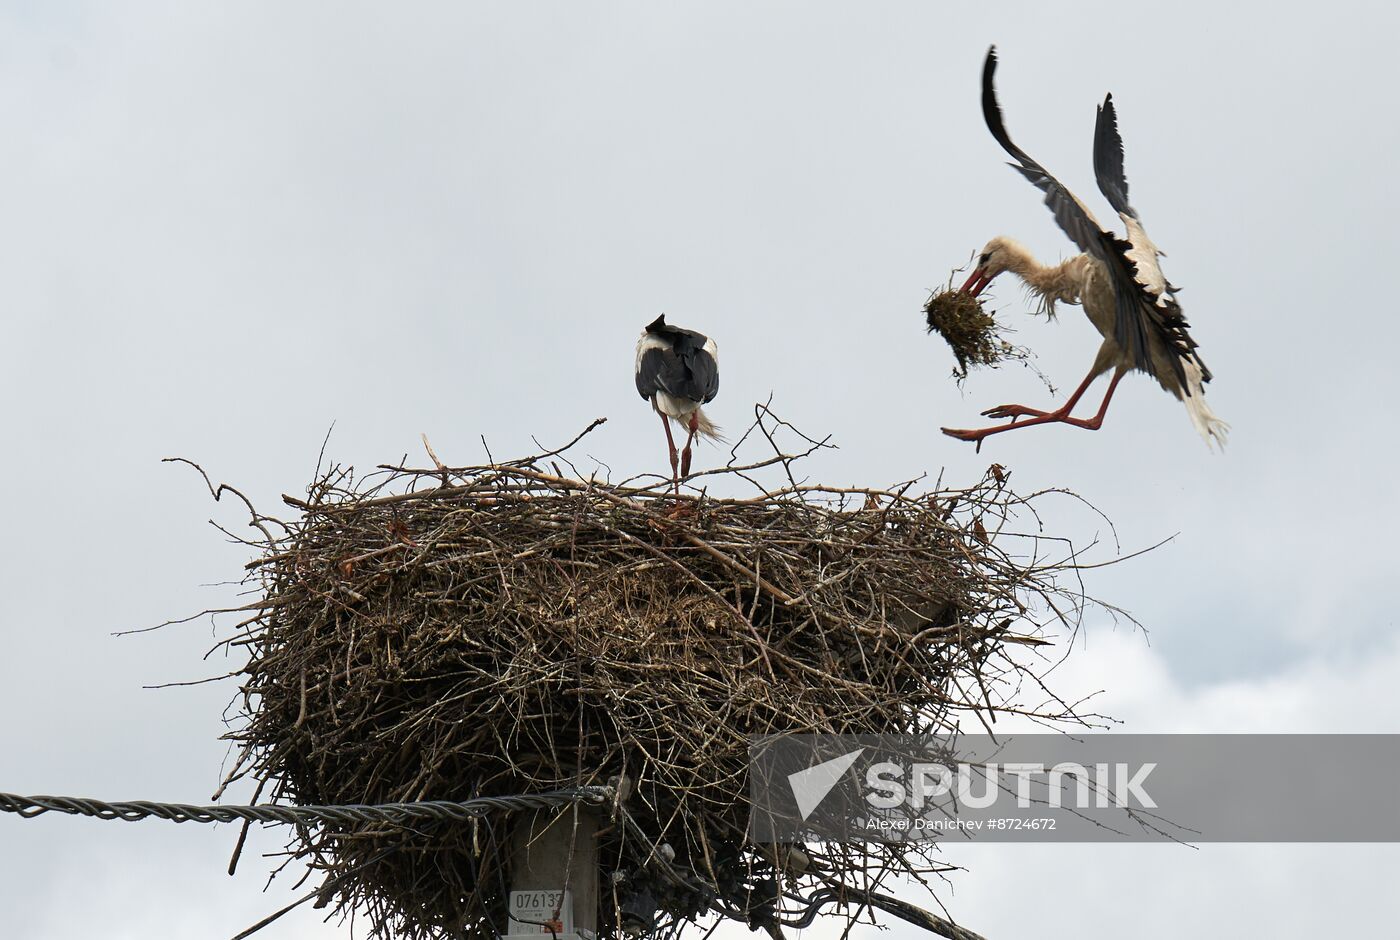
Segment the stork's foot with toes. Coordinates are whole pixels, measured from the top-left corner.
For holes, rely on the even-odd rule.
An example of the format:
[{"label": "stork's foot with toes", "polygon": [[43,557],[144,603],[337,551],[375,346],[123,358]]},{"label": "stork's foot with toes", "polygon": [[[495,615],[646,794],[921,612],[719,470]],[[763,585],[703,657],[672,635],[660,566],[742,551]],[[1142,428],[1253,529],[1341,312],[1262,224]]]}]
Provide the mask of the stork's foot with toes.
[{"label": "stork's foot with toes", "polygon": [[[1093,417],[1086,419],[1073,418],[1070,413],[1098,374],[1092,371],[1061,408],[1051,412],[1047,412],[1017,404],[1001,405],[983,412],[984,416],[996,419],[1011,418],[1008,424],[973,430],[942,428],[944,434],[962,440],[977,443],[979,451],[981,442],[988,436],[1006,431],[1047,423],[1063,423],[1089,430],[1100,430],[1109,404],[1119,382],[1127,370],[1121,368],[1116,371],[1098,411]],[[1023,417],[1028,420],[1016,420]]]}]

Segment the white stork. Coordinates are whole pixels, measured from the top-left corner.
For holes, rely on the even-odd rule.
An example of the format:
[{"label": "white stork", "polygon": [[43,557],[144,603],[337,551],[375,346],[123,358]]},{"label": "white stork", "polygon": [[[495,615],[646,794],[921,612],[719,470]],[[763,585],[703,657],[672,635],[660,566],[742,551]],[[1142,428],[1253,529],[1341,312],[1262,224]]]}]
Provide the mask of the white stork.
[{"label": "white stork", "polygon": [[[1088,375],[1060,409],[1048,412],[1011,403],[982,412],[986,417],[1012,419],[1008,424],[975,430],[943,429],[946,435],[978,443],[991,434],[1056,421],[1095,431],[1100,427],[1117,384],[1128,370],[1137,369],[1154,377],[1164,389],[1184,402],[1190,419],[1209,446],[1213,441],[1223,447],[1229,426],[1212,412],[1204,399],[1203,384],[1211,379],[1174,295],[1177,289],[1165,279],[1157,260],[1162,254],[1144,231],[1136,211],[1130,206],[1123,166],[1123,150],[1111,94],[1097,112],[1093,156],[1098,186],[1127,229],[1126,240],[1104,230],[1076,197],[1008,137],[992,80],[997,62],[994,46],[986,56],[982,81],[982,103],[985,121],[996,140],[1015,160],[1011,165],[1042,191],[1058,225],[1083,252],[1055,266],[1042,265],[1020,244],[1003,236],[991,239],[979,255],[976,267],[962,289],[978,294],[1002,271],[1015,273],[1040,299],[1043,311],[1053,317],[1056,302],[1079,304],[1104,339]],[[1094,379],[1111,369],[1115,372],[1097,414],[1085,420],[1069,416]]]},{"label": "white stork", "polygon": [[[718,354],[714,340],[698,332],[666,324],[664,314],[646,326],[636,346],[635,379],[638,392],[660,416],[666,433],[673,484],[679,495],[679,480],[690,472],[692,442],[697,434],[716,440],[720,440],[719,429],[709,421],[700,406],[715,399],[719,387]],[[687,431],[686,442],[679,459],[670,425],[672,419]]]}]

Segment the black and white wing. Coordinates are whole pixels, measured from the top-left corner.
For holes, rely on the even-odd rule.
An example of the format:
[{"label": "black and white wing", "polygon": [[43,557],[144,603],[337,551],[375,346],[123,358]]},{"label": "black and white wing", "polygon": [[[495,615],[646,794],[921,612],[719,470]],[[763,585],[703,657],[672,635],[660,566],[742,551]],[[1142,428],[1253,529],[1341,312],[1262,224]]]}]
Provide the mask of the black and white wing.
[{"label": "black and white wing", "polygon": [[640,396],[651,401],[657,391],[663,391],[674,397],[707,404],[716,397],[719,387],[717,349],[714,341],[697,332],[667,325],[646,332],[637,343],[636,386]]},{"label": "black and white wing", "polygon": [[[1151,268],[1161,277],[1155,258],[1156,249],[1144,236],[1138,247],[1104,230],[1084,204],[1049,172],[1014,143],[1008,135],[993,83],[997,60],[994,47],[987,52],[982,79],[982,103],[985,121],[994,138],[1016,161],[1010,165],[1045,194],[1045,202],[1059,226],[1081,250],[1102,262],[1110,277],[1116,301],[1115,339],[1132,357],[1136,368],[1152,373],[1148,336],[1151,330],[1178,354],[1170,359],[1179,383],[1186,385],[1181,359],[1195,358],[1194,345],[1185,331],[1185,322],[1162,281],[1162,288],[1155,292],[1139,278],[1139,261],[1129,254],[1141,255],[1140,246],[1153,253]],[[1111,204],[1127,206],[1127,186],[1122,174],[1122,152],[1111,102],[1107,102],[1107,122],[1100,110],[1100,132],[1096,132],[1096,165],[1102,189],[1105,176],[1116,183],[1114,196],[1108,196]],[[1141,228],[1133,214],[1130,236]],[[1159,306],[1159,297],[1166,300],[1166,306]],[[1105,152],[1102,162],[1098,156],[1101,148]]]},{"label": "black and white wing", "polygon": [[1115,107],[1110,93],[1097,111],[1093,153],[1096,179],[1100,190],[1123,222],[1127,233],[1126,245],[1119,241],[1120,252],[1131,263],[1134,281],[1148,294],[1155,309],[1148,313],[1168,344],[1179,358],[1193,360],[1200,369],[1203,381],[1210,381],[1211,373],[1195,350],[1197,345],[1188,332],[1188,325],[1173,295],[1177,289],[1165,278],[1158,260],[1163,254],[1147,234],[1136,211],[1129,201],[1129,189],[1124,170],[1124,148],[1117,124]]},{"label": "black and white wing", "polygon": [[716,397],[719,389],[719,379],[717,346],[711,338],[694,331],[674,327],[677,336],[673,340],[673,347],[686,372],[685,396],[702,403],[708,403]]}]

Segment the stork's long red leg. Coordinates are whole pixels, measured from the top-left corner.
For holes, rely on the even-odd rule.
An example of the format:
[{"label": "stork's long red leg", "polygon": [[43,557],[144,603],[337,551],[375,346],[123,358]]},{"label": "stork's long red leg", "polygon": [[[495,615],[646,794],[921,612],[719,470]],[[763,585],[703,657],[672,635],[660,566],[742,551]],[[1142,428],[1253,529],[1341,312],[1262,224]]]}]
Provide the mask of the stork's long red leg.
[{"label": "stork's long red leg", "polygon": [[682,478],[688,477],[690,471],[692,451],[692,444],[698,429],[699,417],[693,412],[688,422],[688,436],[681,457],[680,474]]},{"label": "stork's long red leg", "polygon": [[1067,422],[1092,430],[1097,430],[1101,427],[1111,399],[1121,378],[1125,375],[1127,370],[1121,368],[1116,370],[1099,409],[1093,418],[1081,422],[1074,419],[1067,419]]},{"label": "stork's long red leg", "polygon": [[[976,442],[980,446],[981,441],[992,434],[1047,423],[1064,423],[1090,430],[1098,430],[1101,426],[1113,394],[1126,370],[1120,369],[1115,372],[1099,409],[1093,418],[1079,419],[1069,416],[1072,410],[1096,377],[1092,371],[1081,383],[1064,405],[1052,412],[1043,412],[1018,405],[1005,405],[989,410],[983,414],[993,417],[1011,417],[1012,421],[1008,424],[976,430],[942,429],[945,434],[965,441]],[[1017,421],[1016,418],[1023,415],[1034,415],[1025,421]]]},{"label": "stork's long red leg", "polygon": [[669,418],[664,414],[660,415],[668,444],[669,458],[673,481],[673,487],[679,496],[678,456],[671,429]]}]

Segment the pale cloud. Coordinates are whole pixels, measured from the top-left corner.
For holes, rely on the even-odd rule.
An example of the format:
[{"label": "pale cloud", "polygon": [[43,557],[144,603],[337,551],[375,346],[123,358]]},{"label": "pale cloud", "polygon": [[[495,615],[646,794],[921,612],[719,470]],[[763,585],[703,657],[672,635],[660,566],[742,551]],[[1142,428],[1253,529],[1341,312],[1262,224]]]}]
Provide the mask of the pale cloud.
[{"label": "pale cloud", "polygon": [[[1173,844],[953,844],[942,858],[968,870],[953,875],[938,897],[962,924],[991,938],[1034,934],[1048,939],[1128,934],[1141,940],[1172,940],[1186,934],[1209,936],[1266,936],[1283,940],[1304,940],[1330,930],[1341,907],[1351,923],[1384,921],[1392,875],[1400,866],[1400,845],[1204,844],[1194,848]],[[1137,633],[1101,630],[1090,632],[1086,648],[1070,658],[1054,686],[1068,695],[1091,695],[1108,684],[1111,688],[1093,699],[1096,708],[1122,719],[1121,732],[1272,733],[1400,732],[1400,644],[1393,636],[1378,655],[1313,660],[1261,679],[1185,685]],[[1313,905],[1284,893],[1284,884],[1304,884],[1305,896],[1326,900]],[[896,893],[914,903],[933,907],[927,895],[907,885]],[[896,922],[892,936],[911,939],[924,934]],[[839,935],[829,923],[808,933],[823,940]],[[1299,807],[1299,812],[1326,812],[1325,793],[1314,807]],[[875,936],[869,927],[855,934]],[[1012,731],[1015,719],[1002,720]]]}]

